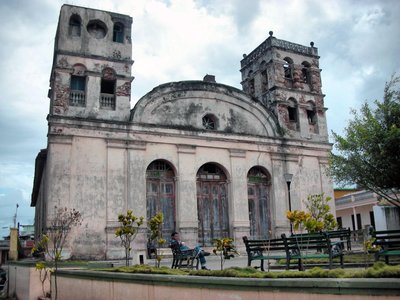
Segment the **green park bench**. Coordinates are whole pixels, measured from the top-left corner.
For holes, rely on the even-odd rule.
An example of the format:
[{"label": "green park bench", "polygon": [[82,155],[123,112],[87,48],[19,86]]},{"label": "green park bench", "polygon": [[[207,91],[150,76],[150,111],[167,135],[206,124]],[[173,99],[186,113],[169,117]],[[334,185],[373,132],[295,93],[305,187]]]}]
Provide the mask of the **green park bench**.
[{"label": "green park bench", "polygon": [[248,266],[250,267],[253,260],[256,261],[260,261],[260,269],[264,272],[264,260],[278,260],[287,258],[286,253],[286,249],[284,241],[282,238],[268,239],[248,239],[247,236],[243,236],[243,241],[245,245],[248,259]]},{"label": "green park bench", "polygon": [[384,231],[373,231],[371,236],[375,239],[373,245],[380,247],[379,251],[375,252],[375,260],[378,261],[380,257],[384,256],[385,260],[385,264],[389,264],[389,256],[400,256],[400,230],[388,230]]},{"label": "green park bench", "polygon": [[286,250],[286,268],[289,269],[291,260],[298,260],[298,270],[305,270],[303,259],[328,259],[328,265],[330,270],[333,266],[333,258],[338,257],[340,258],[340,266],[343,267],[343,241],[332,243],[328,234],[321,232],[323,233],[294,235],[287,238],[285,234],[281,234],[284,241]]}]

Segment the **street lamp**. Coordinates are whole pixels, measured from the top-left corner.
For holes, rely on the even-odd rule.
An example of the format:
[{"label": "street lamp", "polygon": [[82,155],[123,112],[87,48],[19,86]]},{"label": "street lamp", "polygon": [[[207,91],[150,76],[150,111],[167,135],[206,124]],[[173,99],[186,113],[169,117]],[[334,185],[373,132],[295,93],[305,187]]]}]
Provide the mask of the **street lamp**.
[{"label": "street lamp", "polygon": [[[291,196],[290,187],[293,175],[294,174],[286,173],[284,175],[285,180],[287,184],[288,192],[289,210],[291,213]],[[293,234],[293,231],[292,224],[290,221],[290,233]]]}]

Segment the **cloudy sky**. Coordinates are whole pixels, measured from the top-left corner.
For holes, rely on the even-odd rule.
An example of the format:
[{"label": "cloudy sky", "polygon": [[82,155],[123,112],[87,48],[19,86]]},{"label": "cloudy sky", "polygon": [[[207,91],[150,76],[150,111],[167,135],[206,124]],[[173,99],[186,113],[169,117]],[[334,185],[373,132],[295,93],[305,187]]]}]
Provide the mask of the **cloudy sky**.
[{"label": "cloudy sky", "polygon": [[0,66],[1,72],[0,89],[0,239],[13,222],[17,202],[19,206],[16,220],[22,224],[33,224],[34,209],[29,207],[33,179],[35,158],[39,150],[46,147],[47,124],[46,119],[49,103],[47,96],[55,35],[60,7],[65,3],[128,14],[133,17],[133,64],[132,107],[138,99],[159,84],[171,81],[202,79],[205,74],[214,74],[218,82],[240,88],[240,61],[244,53],[248,53],[265,40],[271,29],[277,38],[308,46],[312,40],[319,49],[323,88],[325,95],[329,130],[341,133],[350,117],[349,108],[358,108],[362,102],[381,98],[385,82],[395,72],[400,73],[400,1],[396,0],[324,0],[246,0],[140,0],[98,1],[82,0],[67,1],[45,0],[0,1],[0,17],[3,21],[0,30]]}]

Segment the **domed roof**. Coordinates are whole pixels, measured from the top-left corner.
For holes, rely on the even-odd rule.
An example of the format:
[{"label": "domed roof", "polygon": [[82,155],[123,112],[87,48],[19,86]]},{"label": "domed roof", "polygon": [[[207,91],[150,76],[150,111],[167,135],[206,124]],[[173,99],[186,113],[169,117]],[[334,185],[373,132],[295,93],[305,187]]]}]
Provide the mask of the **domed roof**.
[{"label": "domed roof", "polygon": [[131,122],[143,125],[149,125],[197,131],[202,130],[214,130],[218,132],[263,136],[277,136],[277,128],[273,114],[267,110],[265,106],[258,102],[242,91],[236,88],[214,82],[200,81],[182,81],[163,84],[155,88],[139,100],[131,112]]}]

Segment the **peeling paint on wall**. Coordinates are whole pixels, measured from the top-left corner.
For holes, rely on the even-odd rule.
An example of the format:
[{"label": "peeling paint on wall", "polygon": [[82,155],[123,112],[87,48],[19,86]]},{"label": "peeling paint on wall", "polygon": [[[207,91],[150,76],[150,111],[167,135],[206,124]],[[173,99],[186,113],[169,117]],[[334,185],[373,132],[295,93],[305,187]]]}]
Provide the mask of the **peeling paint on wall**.
[{"label": "peeling paint on wall", "polygon": [[129,82],[125,82],[124,84],[117,87],[116,91],[116,95],[119,96],[130,96],[131,92],[131,83]]}]

